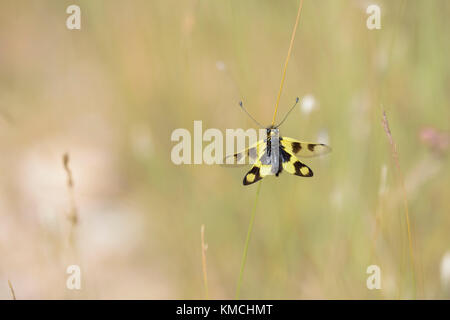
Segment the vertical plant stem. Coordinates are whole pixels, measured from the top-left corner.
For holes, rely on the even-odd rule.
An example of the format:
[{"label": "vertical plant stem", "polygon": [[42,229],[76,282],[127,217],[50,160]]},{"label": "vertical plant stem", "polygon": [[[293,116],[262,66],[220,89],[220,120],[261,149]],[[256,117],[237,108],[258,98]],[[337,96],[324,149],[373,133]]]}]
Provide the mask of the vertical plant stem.
[{"label": "vertical plant stem", "polygon": [[17,300],[16,299],[15,293],[11,282],[8,278],[8,285],[10,289],[11,295],[13,300]]},{"label": "vertical plant stem", "polygon": [[279,104],[286,74],[288,63],[290,59],[291,54],[294,41],[296,33],[296,30],[300,19],[300,15],[303,3],[303,0],[300,0],[299,8],[298,9],[296,21],[293,30],[291,38],[290,44],[287,55],[283,70],[282,77],[277,97],[275,109],[272,122],[272,127],[275,123],[275,121]]},{"label": "vertical plant stem", "polygon": [[[380,79],[381,85],[379,91],[380,107],[383,114],[383,125],[391,146],[392,154],[395,164],[400,186],[402,192],[406,226],[409,245],[409,254],[412,267],[412,277],[414,296],[416,296],[416,279],[415,260],[413,252],[414,231],[411,227],[408,208],[403,176],[399,165],[397,148],[393,140],[385,112],[382,105],[385,101],[385,89],[388,85],[387,78],[388,80],[389,70],[386,70],[382,76],[381,81]],[[392,34],[388,50],[388,65],[392,64],[393,54],[393,50],[399,31],[399,22],[396,27],[391,30]],[[403,0],[400,5],[397,21],[402,21],[405,11],[407,1]],[[404,274],[403,260],[400,265],[400,274]],[[398,298],[401,298],[401,281],[400,281],[398,294]],[[423,279],[423,274],[421,270],[419,270],[420,278]],[[421,292],[420,287],[419,288],[419,292]],[[404,250],[402,246],[402,251]]]},{"label": "vertical plant stem", "polygon": [[202,258],[202,263],[203,277],[205,294],[205,298],[208,299],[209,299],[208,287],[207,275],[206,260],[206,256],[207,244],[205,244],[204,238],[204,234],[205,226],[203,225],[201,225],[201,238]]},{"label": "vertical plant stem", "polygon": [[70,170],[69,164],[70,158],[68,153],[63,154],[63,161],[64,169],[67,175],[67,186],[70,202],[70,210],[68,216],[71,226],[69,237],[69,242],[71,246],[74,246],[74,236],[75,228],[78,222],[78,212],[75,200],[74,189],[74,183],[71,168]]},{"label": "vertical plant stem", "polygon": [[402,172],[400,168],[398,152],[397,147],[393,139],[385,111],[383,111],[383,119],[382,123],[390,144],[391,146],[392,156],[394,160],[397,173],[402,193],[405,218],[407,229],[407,233],[408,237],[410,258],[411,266],[414,295],[415,297],[416,286],[416,282],[415,261],[414,256],[413,243],[411,231],[411,225],[408,206],[407,199],[406,191],[403,177]]},{"label": "vertical plant stem", "polygon": [[256,195],[254,203],[252,210],[250,221],[245,242],[243,255],[241,263],[240,271],[237,285],[236,294],[236,299],[239,299],[241,286],[242,284],[243,274],[246,262],[248,248],[252,230],[256,211],[257,202],[259,197],[261,186],[261,181],[260,181],[257,188]]},{"label": "vertical plant stem", "polygon": [[[248,248],[256,211],[256,207],[259,196],[261,185],[261,180],[258,184],[255,200],[251,216],[246,238],[239,276],[237,285],[236,294],[236,299],[239,299],[242,282],[243,274],[246,262]],[[281,95],[283,87],[287,69],[288,64],[291,54],[295,37],[297,27],[300,19],[300,14],[302,9],[303,1],[304,0],[300,0],[299,6],[298,10],[295,24],[293,30],[289,47],[286,59],[283,70],[282,77],[278,93],[272,122],[272,126],[274,125],[278,108]]]}]

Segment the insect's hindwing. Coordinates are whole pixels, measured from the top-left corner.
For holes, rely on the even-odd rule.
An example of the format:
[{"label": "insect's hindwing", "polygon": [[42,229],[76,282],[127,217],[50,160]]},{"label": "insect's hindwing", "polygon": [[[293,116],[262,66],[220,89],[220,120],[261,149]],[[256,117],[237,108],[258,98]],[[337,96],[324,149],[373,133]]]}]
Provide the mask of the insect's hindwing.
[{"label": "insect's hindwing", "polygon": [[330,147],[324,144],[316,143],[301,142],[297,140],[287,137],[282,137],[280,140],[281,147],[288,153],[296,155],[300,157],[312,157],[325,154],[331,151]]},{"label": "insect's hindwing", "polygon": [[272,166],[269,164],[263,164],[261,163],[261,159],[259,159],[253,166],[250,171],[246,174],[243,180],[243,184],[245,185],[249,185],[254,183],[260,180],[266,176],[271,174],[271,170]]},{"label": "insect's hindwing", "polygon": [[280,151],[282,155],[281,157],[282,165],[283,170],[291,174],[304,177],[312,177],[313,173],[311,169],[307,166],[298,160],[294,155],[290,153],[285,150],[281,149]]}]

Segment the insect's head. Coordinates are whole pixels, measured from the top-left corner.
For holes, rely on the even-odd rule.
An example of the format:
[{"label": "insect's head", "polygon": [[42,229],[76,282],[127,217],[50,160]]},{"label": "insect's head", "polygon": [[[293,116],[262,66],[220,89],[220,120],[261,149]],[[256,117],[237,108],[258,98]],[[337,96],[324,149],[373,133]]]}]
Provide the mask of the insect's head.
[{"label": "insect's head", "polygon": [[267,128],[266,129],[267,135],[270,136],[268,135],[273,135],[278,134],[279,130],[277,127],[272,125],[273,126],[271,126]]}]

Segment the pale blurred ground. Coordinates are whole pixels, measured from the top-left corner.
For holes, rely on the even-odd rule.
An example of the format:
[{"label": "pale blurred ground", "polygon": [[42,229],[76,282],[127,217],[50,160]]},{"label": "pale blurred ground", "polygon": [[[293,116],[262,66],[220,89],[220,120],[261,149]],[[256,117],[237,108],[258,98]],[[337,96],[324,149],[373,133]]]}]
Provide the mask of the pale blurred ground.
[{"label": "pale blurred ground", "polygon": [[[200,224],[206,225],[208,279],[210,298],[233,298],[245,237],[257,186],[242,187],[242,179],[248,168],[229,169],[218,166],[176,166],[170,161],[171,133],[176,128],[192,129],[194,120],[203,120],[203,128],[248,128],[254,126],[236,106],[242,98],[250,112],[264,123],[270,124],[298,1],[174,1],[36,1],[0,1],[0,299],[11,299],[7,280],[11,279],[18,299],[89,298],[203,298],[200,240]],[[449,1],[408,1],[401,16],[401,1],[305,1],[280,106],[280,117],[297,97],[309,97],[282,127],[282,134],[305,140],[327,139],[334,151],[324,158],[306,160],[316,174],[312,180],[285,175],[263,181],[242,289],[242,298],[306,299],[311,298],[450,298],[448,253],[450,249],[450,218],[448,145],[450,82]],[[418,288],[415,296],[412,286],[402,197],[387,139],[381,124],[381,103],[386,109],[398,148],[414,230]],[[69,152],[79,219],[72,247],[69,242],[70,223],[67,217],[70,206],[62,155]],[[82,11],[82,30],[69,32],[65,26],[67,5],[79,4]],[[70,291],[65,288],[67,265],[79,264],[82,271],[82,291]],[[370,31],[366,28],[366,7],[375,2],[382,8],[382,30]],[[382,290],[369,291],[366,287],[366,268],[373,263],[381,266]]]}]

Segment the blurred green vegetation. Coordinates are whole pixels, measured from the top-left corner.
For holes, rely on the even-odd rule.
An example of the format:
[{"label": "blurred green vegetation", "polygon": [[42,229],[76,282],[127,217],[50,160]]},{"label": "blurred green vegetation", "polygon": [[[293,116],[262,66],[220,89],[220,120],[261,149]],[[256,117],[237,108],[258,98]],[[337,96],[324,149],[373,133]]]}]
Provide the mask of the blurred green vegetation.
[{"label": "blurred green vegetation", "polygon": [[[241,181],[248,168],[233,169],[203,165],[174,165],[170,159],[172,131],[177,128],[193,129],[193,120],[203,120],[203,128],[249,128],[254,125],[236,106],[241,99],[260,122],[270,124],[297,8],[298,1],[173,1],[75,1],[81,8],[82,30],[68,31],[65,26],[67,1],[2,1],[0,16],[0,139],[2,180],[0,184],[0,299],[10,298],[6,279],[11,279],[18,298],[203,298],[200,226],[205,223],[209,293],[211,298],[233,298],[256,185],[244,187]],[[450,292],[441,279],[441,259],[450,248],[449,181],[448,146],[440,151],[419,137],[426,127],[440,133],[439,138],[448,140],[449,126],[450,43],[448,39],[450,2],[409,0],[402,10],[402,1],[377,1],[381,8],[381,30],[366,29],[368,1],[305,1],[281,100],[278,120],[298,96],[313,95],[318,105],[309,115],[295,110],[280,130],[285,135],[307,141],[317,141],[319,136],[327,136],[334,152],[322,158],[305,160],[316,175],[310,180],[284,174],[263,180],[241,293],[242,298],[267,299],[450,298]],[[382,110],[386,109],[405,182],[413,228],[417,289],[413,289],[401,190],[389,144],[381,123]],[[76,227],[76,249],[67,245],[67,194],[61,158],[64,151],[70,153],[80,223]],[[65,267],[70,264],[79,264],[83,272],[83,288],[79,293],[65,290]],[[379,264],[382,274],[382,291],[366,289],[366,267]],[[382,182],[383,165],[387,168],[386,183]]]}]

